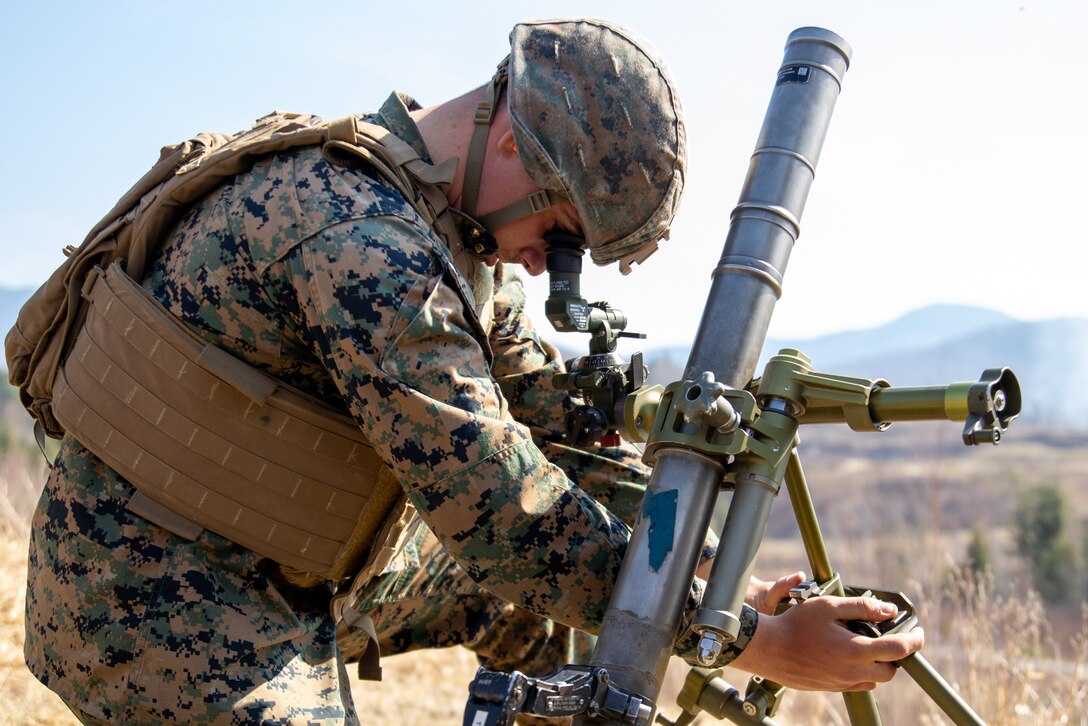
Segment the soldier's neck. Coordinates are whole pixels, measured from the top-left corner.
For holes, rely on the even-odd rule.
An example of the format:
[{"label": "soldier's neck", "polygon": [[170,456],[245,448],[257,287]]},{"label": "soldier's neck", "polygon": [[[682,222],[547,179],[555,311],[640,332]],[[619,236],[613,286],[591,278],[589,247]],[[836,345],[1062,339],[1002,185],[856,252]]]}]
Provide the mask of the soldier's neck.
[{"label": "soldier's neck", "polygon": [[476,106],[483,93],[482,87],[455,99],[410,113],[436,165],[440,164],[450,158],[458,158],[458,164],[453,183],[444,192],[451,205],[456,206],[460,203],[463,188],[465,161],[474,124],[473,120]]}]

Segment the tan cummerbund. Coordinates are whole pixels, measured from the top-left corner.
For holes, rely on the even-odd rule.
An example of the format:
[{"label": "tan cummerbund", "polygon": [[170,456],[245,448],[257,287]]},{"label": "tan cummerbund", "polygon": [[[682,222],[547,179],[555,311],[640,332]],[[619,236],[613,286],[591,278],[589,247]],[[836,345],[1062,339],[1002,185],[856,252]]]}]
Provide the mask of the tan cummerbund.
[{"label": "tan cummerbund", "polygon": [[400,488],[389,474],[379,477],[382,462],[351,418],[283,383],[195,336],[116,264],[89,277],[83,293],[91,302],[88,318],[55,383],[54,406],[57,418],[71,435],[132,483],[138,492],[195,523],[289,567],[337,581],[359,570],[386,519],[404,505]]}]

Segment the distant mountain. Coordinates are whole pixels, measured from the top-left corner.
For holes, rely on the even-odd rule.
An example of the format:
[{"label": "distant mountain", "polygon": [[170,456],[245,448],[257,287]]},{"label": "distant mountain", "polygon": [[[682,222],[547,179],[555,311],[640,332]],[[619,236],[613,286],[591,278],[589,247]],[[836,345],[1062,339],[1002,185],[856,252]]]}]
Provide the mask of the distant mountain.
[{"label": "distant mountain", "polygon": [[[969,306],[933,305],[910,312],[895,320],[874,328],[838,332],[814,338],[770,338],[763,346],[757,370],[761,370],[769,358],[783,348],[794,348],[803,351],[818,369],[829,371],[843,362],[856,360],[873,355],[874,350],[889,354],[898,351],[907,351],[922,347],[929,347],[990,328],[1018,322],[1013,318],[991,310]],[[679,376],[690,352],[687,346],[669,346],[646,351],[646,358],[654,378],[659,377],[656,368],[661,368],[660,373],[671,380]]]},{"label": "distant mountain", "polygon": [[[1023,322],[995,312],[977,308],[942,305],[919,309],[888,324],[870,329],[838,333],[808,340],[769,340],[764,347],[757,373],[773,353],[784,347],[798,348],[812,359],[815,369],[821,372],[887,380],[894,386],[928,386],[976,380],[987,367],[1010,367],[1017,376],[1023,392],[1023,422],[1088,430],[1088,318],[1075,318]],[[689,353],[688,349],[664,348],[645,352],[653,382],[667,383],[679,379]]]},{"label": "distant mountain", "polygon": [[949,305],[933,305],[910,312],[895,320],[879,327],[861,330],[839,332],[812,339],[769,339],[764,346],[760,361],[764,362],[782,348],[787,347],[800,349],[819,367],[837,366],[843,362],[871,356],[874,350],[888,354],[934,346],[991,328],[1016,323],[1015,319],[997,312],[977,307]]},{"label": "distant mountain", "polygon": [[931,346],[884,354],[874,350],[870,355],[836,365],[834,371],[849,375],[886,378],[893,386],[921,386],[977,379],[984,369],[992,367],[1009,367],[1017,376],[1023,392],[1023,421],[1088,430],[1088,318],[1067,318],[1036,322],[1014,322],[981,330]]}]

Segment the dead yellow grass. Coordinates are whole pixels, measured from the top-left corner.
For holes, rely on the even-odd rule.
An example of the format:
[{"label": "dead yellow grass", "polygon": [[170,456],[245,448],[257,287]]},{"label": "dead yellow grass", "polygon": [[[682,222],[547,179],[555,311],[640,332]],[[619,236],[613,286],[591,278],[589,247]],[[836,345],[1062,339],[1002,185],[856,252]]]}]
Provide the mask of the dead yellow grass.
[{"label": "dead yellow grass", "polygon": [[0,596],[0,725],[7,726],[11,724],[57,725],[78,723],[64,704],[30,674],[23,661],[23,610],[25,593],[26,553],[25,539],[0,538]]},{"label": "dead yellow grass", "polygon": [[[939,628],[930,628],[926,654],[993,726],[1032,726],[1039,723],[1088,725],[1088,675],[1084,658],[1085,636],[1082,630],[1073,660],[1055,660],[1042,624],[1043,612],[1037,600],[1025,603],[1004,601],[986,603],[986,613],[960,611],[951,632],[942,635]],[[468,685],[477,669],[473,655],[467,650],[456,648],[418,652],[384,660],[383,683],[352,681],[352,692],[363,723],[394,723],[406,726],[436,726],[461,723]],[[25,541],[0,540],[0,573],[5,584],[0,600],[0,725],[77,724],[60,700],[34,679],[22,662],[22,614],[25,589]],[[937,724],[948,723],[915,685],[903,674],[877,692],[886,724]],[[800,726],[847,723],[839,696],[787,692],[778,722]],[[669,717],[678,713],[673,700],[687,669],[674,658],[660,704]],[[743,691],[748,675],[727,669],[725,678]],[[696,723],[713,723],[703,715]]]},{"label": "dead yellow grass", "polygon": [[[1046,631],[1045,614],[1037,598],[1013,601],[975,592],[957,601],[948,631],[930,627],[926,654],[962,694],[994,726],[1032,726],[1039,723],[1088,725],[1088,665],[1085,661],[1088,631],[1081,630],[1071,659],[1054,659],[1054,643]],[[456,648],[418,652],[387,659],[383,663],[385,677],[382,683],[352,681],[353,695],[363,723],[393,723],[405,726],[437,726],[461,723],[468,685],[477,669],[474,657],[468,650]],[[23,601],[25,594],[25,538],[0,538],[0,574],[6,586],[0,591],[0,725],[61,725],[77,723],[63,703],[30,675],[22,661]],[[948,722],[905,675],[877,691],[887,724],[940,724]],[[799,726],[848,723],[839,697],[827,694],[787,692],[777,721]],[[674,658],[660,703],[666,715],[676,716],[675,698],[687,669]],[[734,686],[744,690],[748,675],[727,669],[725,677]],[[714,722],[704,715],[695,723],[706,724]]]}]

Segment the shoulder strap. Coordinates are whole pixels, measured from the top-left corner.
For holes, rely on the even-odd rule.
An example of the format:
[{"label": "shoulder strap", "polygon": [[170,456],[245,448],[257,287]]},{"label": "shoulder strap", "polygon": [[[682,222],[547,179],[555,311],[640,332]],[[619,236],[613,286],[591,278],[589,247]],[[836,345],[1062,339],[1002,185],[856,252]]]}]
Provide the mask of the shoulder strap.
[{"label": "shoulder strap", "polygon": [[193,203],[227,180],[251,168],[261,156],[295,147],[321,144],[330,163],[349,164],[366,163],[404,195],[455,251],[461,242],[440,186],[452,180],[457,160],[435,167],[423,161],[408,144],[383,128],[351,117],[328,123],[313,115],[275,112],[259,119],[251,130],[232,136],[205,132],[183,143],[163,148],[157,163],[125,194],[77,248],[66,248],[67,259],[25,304],[4,342],[10,382],[18,387],[23,404],[49,436],[60,437],[65,431],[52,413],[51,404],[56,373],[69,352],[87,311],[81,292],[90,271],[121,260],[130,278],[141,280],[168,230]]},{"label": "shoulder strap", "polygon": [[323,148],[324,157],[331,163],[343,166],[355,166],[361,162],[368,165],[397,188],[444,240],[455,255],[461,246],[460,236],[442,187],[452,183],[459,161],[453,157],[438,165],[432,165],[422,160],[413,147],[383,127],[363,121],[355,117],[347,117],[328,124],[329,138]]},{"label": "shoulder strap", "polygon": [[137,281],[143,279],[149,261],[153,259],[167,231],[192,204],[229,179],[248,170],[263,156],[286,149],[322,143],[327,137],[327,126],[315,115],[275,112],[259,119],[253,129],[236,135],[208,152],[187,160],[176,168],[172,176],[150,193],[143,196],[135,212],[128,247],[124,252],[126,272]]}]

